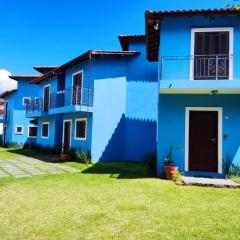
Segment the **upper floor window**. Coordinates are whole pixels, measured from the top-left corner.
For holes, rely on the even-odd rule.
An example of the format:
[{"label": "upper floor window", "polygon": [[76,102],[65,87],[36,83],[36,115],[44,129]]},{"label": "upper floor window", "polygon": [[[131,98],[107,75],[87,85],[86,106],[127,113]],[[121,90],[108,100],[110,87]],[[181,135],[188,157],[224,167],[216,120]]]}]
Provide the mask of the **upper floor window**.
[{"label": "upper floor window", "polygon": [[192,31],[192,41],[191,54],[193,57],[191,63],[191,80],[225,80],[232,79],[233,75],[233,28],[203,28],[197,29],[193,28]]},{"label": "upper floor window", "polygon": [[83,118],[85,119],[76,119],[75,124],[75,139],[80,140],[86,140],[87,134],[87,119]]},{"label": "upper floor window", "polygon": [[31,101],[31,97],[23,97],[22,101],[22,105],[25,106],[29,105]]},{"label": "upper floor window", "polygon": [[79,71],[81,72],[77,72],[73,74],[72,85],[73,85],[72,94],[72,104],[75,105],[80,105],[82,101],[82,94],[83,78],[83,71]]},{"label": "upper floor window", "polygon": [[43,111],[46,112],[49,110],[50,102],[50,85],[46,85],[45,87],[44,85],[43,92]]},{"label": "upper floor window", "polygon": [[15,134],[19,135],[23,135],[23,126],[21,125],[16,125],[15,128]]}]

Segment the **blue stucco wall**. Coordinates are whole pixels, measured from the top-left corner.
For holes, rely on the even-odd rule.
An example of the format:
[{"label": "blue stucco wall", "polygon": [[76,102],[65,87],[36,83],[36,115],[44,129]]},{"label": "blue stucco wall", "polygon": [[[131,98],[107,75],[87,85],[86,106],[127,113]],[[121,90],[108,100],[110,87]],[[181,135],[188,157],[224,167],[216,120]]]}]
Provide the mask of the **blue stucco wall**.
[{"label": "blue stucco wall", "polygon": [[[82,112],[78,112],[74,113],[68,113],[64,114],[63,119],[64,120],[70,120],[72,121],[71,136],[71,147],[75,149],[81,149],[85,150],[86,149],[89,151],[91,151],[92,136],[92,113]],[[75,139],[75,120],[81,118],[87,118],[87,139],[85,140],[81,140]]]},{"label": "blue stucco wall", "polygon": [[[240,19],[237,17],[229,16],[219,17],[215,17],[213,22],[210,17],[191,16],[191,18],[187,17],[180,17],[174,18],[168,17],[164,18],[161,25],[160,46],[160,52],[159,50],[160,57],[172,56],[185,57],[189,57],[191,54],[191,28],[202,28],[209,27],[213,28],[218,27],[234,27],[234,47],[233,51],[234,55],[234,67],[233,65],[234,79],[236,80],[240,80],[240,69],[238,68],[240,55],[240,45],[236,43],[240,42]],[[190,77],[190,62],[189,58],[184,60],[169,61],[167,62],[165,61],[163,68],[164,75],[164,79],[169,80],[174,80],[181,79],[186,76]]]},{"label": "blue stucco wall", "polygon": [[[36,143],[36,138],[28,138],[28,126],[34,126],[34,125],[30,123],[30,119],[26,118],[25,115],[26,112],[25,107],[22,103],[23,97],[30,97],[32,100],[38,93],[39,89],[40,88],[36,85],[29,84],[29,82],[25,80],[20,80],[22,81],[18,81],[17,91],[9,95],[5,98],[5,102],[8,101],[9,111],[9,121],[5,124],[7,127],[7,133],[6,142],[9,143],[15,143],[22,144],[22,145],[26,143]],[[19,125],[23,126],[23,134],[19,135],[15,133],[15,125]]]},{"label": "blue stucco wall", "polygon": [[[163,172],[163,163],[169,149],[172,145],[176,147],[178,146],[185,149],[185,107],[223,107],[223,130],[222,134],[228,136],[228,140],[222,140],[223,142],[222,150],[224,158],[227,154],[233,158],[237,152],[238,148],[240,144],[239,140],[240,118],[240,110],[238,104],[240,97],[239,95],[165,95],[161,94],[159,98],[159,112],[158,119],[159,117],[158,138],[158,173],[160,176]],[[175,164],[179,166],[181,171],[184,171],[184,165],[185,161],[184,157],[185,151],[176,151],[173,156]],[[240,159],[238,159],[238,164],[240,164]]]}]

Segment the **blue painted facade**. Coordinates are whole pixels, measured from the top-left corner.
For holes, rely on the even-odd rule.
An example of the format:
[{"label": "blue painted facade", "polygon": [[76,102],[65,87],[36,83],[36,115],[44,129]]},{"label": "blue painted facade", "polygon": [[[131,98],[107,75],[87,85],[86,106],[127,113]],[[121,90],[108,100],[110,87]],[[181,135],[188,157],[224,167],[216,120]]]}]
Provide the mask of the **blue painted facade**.
[{"label": "blue painted facade", "polygon": [[[27,113],[27,117],[32,118],[37,118],[39,127],[38,132],[37,144],[52,147],[59,147],[63,144],[64,121],[71,121],[71,148],[78,149],[86,149],[90,151],[92,155],[93,161],[118,161],[125,160],[136,161],[143,160],[147,152],[154,152],[156,148],[157,106],[157,94],[158,90],[157,71],[157,63],[149,63],[146,59],[146,46],[144,40],[134,40],[129,43],[129,51],[139,51],[141,54],[134,56],[124,56],[104,55],[78,62],[72,66],[65,69],[61,74],[45,79],[39,83],[39,90],[38,97],[43,98],[43,90],[44,86],[49,85],[51,94],[63,91],[65,92],[73,87],[73,75],[78,72],[82,71],[83,77],[83,89],[91,89],[91,100],[92,104],[83,106],[75,106],[71,104],[56,108],[50,108],[48,112],[39,111]],[[87,140],[77,140],[75,137],[75,119],[87,119]],[[49,122],[49,129],[50,133],[48,138],[41,138],[42,128],[42,123]]]},{"label": "blue painted facade", "polygon": [[[17,87],[17,91],[15,91],[4,97],[4,119],[0,120],[3,124],[3,128],[7,127],[6,128],[6,135],[5,140],[7,144],[18,143],[16,144],[23,145],[26,143],[36,143],[37,138],[33,138],[28,136],[28,127],[36,125],[30,123],[30,119],[26,117],[26,108],[23,104],[23,98],[26,97],[33,99],[38,92],[38,86],[30,84],[28,79],[23,79],[18,81]],[[15,131],[16,126],[23,126],[23,133],[17,134]],[[6,104],[8,101],[8,112],[6,118]],[[2,142],[4,137],[4,133],[2,136]]]},{"label": "blue painted facade", "polygon": [[[239,138],[238,129],[240,129],[240,113],[238,104],[240,97],[240,80],[239,63],[240,57],[239,53],[240,29],[240,19],[235,16],[214,17],[196,16],[187,17],[181,16],[175,17],[164,17],[161,23],[160,33],[159,62],[159,73],[158,77],[159,83],[158,126],[157,134],[158,136],[157,148],[158,154],[158,176],[162,175],[165,157],[168,153],[170,146],[181,147],[183,150],[174,151],[173,156],[175,165],[179,166],[181,172],[185,172],[186,175],[215,176],[219,177],[224,176],[224,159],[228,155],[233,159],[235,164],[240,164],[240,158],[236,156],[240,145]],[[218,31],[218,28],[232,28],[233,32],[233,54],[232,65],[233,73],[230,80],[195,80],[191,79],[191,62],[193,58],[191,49],[192,41],[192,37],[191,33],[193,28],[217,28],[212,31]],[[219,143],[221,155],[218,150],[218,164],[219,168],[218,172],[213,173],[201,172],[202,173],[189,172],[187,165],[188,159],[185,152],[188,151],[189,142],[186,140],[189,134],[187,126],[188,121],[186,113],[188,107],[192,108],[215,109],[221,109],[222,113],[222,118],[217,120],[221,123],[222,130]],[[213,91],[218,94],[212,94]]]}]

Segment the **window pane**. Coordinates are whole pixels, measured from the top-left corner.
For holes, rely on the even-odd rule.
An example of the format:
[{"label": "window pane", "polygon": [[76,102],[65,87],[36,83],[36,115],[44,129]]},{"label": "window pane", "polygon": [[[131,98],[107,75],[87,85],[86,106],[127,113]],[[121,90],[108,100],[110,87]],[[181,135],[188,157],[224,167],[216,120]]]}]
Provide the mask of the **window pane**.
[{"label": "window pane", "polygon": [[83,121],[77,121],[76,128],[76,138],[80,138],[85,139],[86,137],[86,122],[85,120]]},{"label": "window pane", "polygon": [[16,126],[15,131],[16,134],[22,134],[23,132],[23,127],[21,126]]},{"label": "window pane", "polygon": [[29,127],[29,137],[37,137],[37,127]]},{"label": "window pane", "polygon": [[29,104],[30,104],[30,99],[28,98],[24,98],[23,102],[25,106]]},{"label": "window pane", "polygon": [[48,124],[43,124],[42,127],[42,136],[44,137],[48,137]]}]

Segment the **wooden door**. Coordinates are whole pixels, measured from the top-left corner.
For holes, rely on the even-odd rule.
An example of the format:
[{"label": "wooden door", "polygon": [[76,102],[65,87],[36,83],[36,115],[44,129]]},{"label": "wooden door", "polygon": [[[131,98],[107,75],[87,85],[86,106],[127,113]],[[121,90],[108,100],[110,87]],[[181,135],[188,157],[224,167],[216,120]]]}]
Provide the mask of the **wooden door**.
[{"label": "wooden door", "polygon": [[189,116],[189,170],[191,171],[214,172],[218,172],[218,111],[190,111]]},{"label": "wooden door", "polygon": [[64,137],[63,135],[64,139],[63,140],[64,150],[68,151],[69,149],[70,151],[71,135],[71,122],[69,121],[65,121],[64,124]]}]

